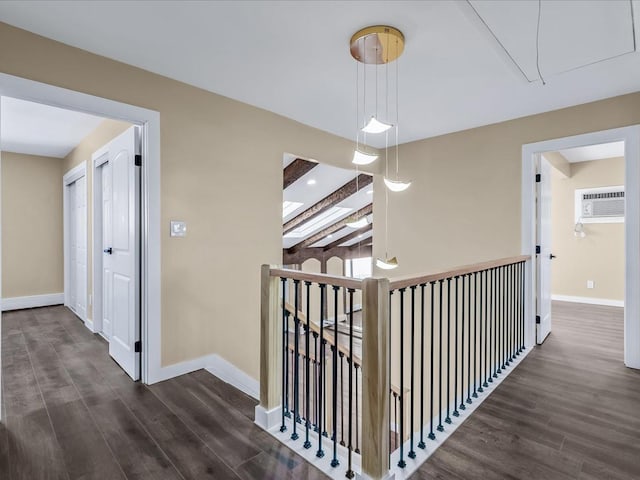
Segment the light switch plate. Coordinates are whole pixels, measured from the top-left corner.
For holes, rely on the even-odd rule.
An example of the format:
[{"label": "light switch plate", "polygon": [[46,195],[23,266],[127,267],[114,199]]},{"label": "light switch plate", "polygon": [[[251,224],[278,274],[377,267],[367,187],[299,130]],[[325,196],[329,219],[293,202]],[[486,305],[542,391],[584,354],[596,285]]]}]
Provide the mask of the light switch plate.
[{"label": "light switch plate", "polygon": [[170,237],[186,237],[187,229],[186,222],[182,221],[170,221]]}]

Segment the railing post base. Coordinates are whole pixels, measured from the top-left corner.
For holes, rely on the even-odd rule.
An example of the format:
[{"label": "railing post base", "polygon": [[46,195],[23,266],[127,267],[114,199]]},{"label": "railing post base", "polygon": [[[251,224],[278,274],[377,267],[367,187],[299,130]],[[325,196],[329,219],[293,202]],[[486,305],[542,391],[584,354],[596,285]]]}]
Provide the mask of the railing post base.
[{"label": "railing post base", "polygon": [[265,408],[258,404],[255,408],[255,424],[265,430],[269,431],[275,428],[280,426],[281,422],[282,410],[282,406],[278,406],[270,410],[266,410]]},{"label": "railing post base", "polygon": [[394,472],[387,472],[387,474],[386,475],[382,477],[376,478],[371,477],[363,473],[358,474],[357,472],[355,476],[356,480],[395,480],[396,477]]}]

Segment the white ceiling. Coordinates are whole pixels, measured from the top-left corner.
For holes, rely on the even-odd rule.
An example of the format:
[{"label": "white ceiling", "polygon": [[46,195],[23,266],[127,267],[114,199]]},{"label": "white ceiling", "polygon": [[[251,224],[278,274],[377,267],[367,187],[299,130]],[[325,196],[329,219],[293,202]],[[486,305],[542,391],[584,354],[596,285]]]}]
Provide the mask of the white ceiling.
[{"label": "white ceiling", "polygon": [[0,115],[0,149],[6,151],[25,154],[61,158],[65,157],[74,148],[105,119],[100,117],[8,97],[2,97]]},{"label": "white ceiling", "polygon": [[[535,80],[534,60],[537,0],[525,0],[471,3],[463,1],[218,1],[204,2],[182,1],[50,1],[0,1],[0,20],[51,38],[173,78],[266,109],[347,138],[355,137],[355,62],[349,54],[348,43],[353,32],[367,25],[384,23],[400,28],[406,36],[406,50],[400,61],[400,143],[637,91],[640,84],[640,54],[623,54],[633,48],[629,0],[542,1],[541,48],[540,65],[548,85]],[[640,31],[640,15],[636,13],[636,31]]]},{"label": "white ceiling", "polygon": [[560,150],[559,153],[561,154],[571,163],[613,158],[620,157],[624,157],[624,141],[616,142],[582,147],[578,147],[570,149]]}]

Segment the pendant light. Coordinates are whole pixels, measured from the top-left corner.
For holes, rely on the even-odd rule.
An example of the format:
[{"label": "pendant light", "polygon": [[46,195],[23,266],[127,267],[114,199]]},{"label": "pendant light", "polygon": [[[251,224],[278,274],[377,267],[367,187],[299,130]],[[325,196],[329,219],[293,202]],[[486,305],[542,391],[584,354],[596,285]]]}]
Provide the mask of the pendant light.
[{"label": "pendant light", "polygon": [[[364,165],[374,162],[379,155],[369,154],[360,148],[360,131],[363,135],[363,142],[366,146],[366,134],[372,135],[385,134],[385,162],[386,174],[384,179],[385,187],[385,257],[376,259],[375,263],[378,268],[389,270],[399,267],[397,257],[388,257],[388,235],[389,231],[388,214],[388,199],[389,191],[398,192],[405,190],[409,187],[410,182],[401,181],[398,176],[399,165],[398,150],[398,64],[397,60],[404,50],[404,35],[395,27],[377,25],[365,28],[357,32],[352,36],[350,44],[351,55],[357,60],[356,67],[356,148],[352,162],[357,165]],[[367,111],[367,70],[369,66],[373,66],[375,74],[375,112]],[[391,121],[389,106],[389,63],[396,61],[395,76],[395,122]],[[396,175],[393,179],[389,177],[389,133],[391,129],[395,130]],[[379,96],[378,86],[379,68],[380,64],[385,66],[385,80],[384,88],[385,108],[384,117],[381,117],[378,100]],[[360,63],[363,63],[363,77],[362,117],[360,115]],[[363,228],[369,221],[364,218],[346,224],[353,228]],[[367,123],[362,127],[360,123],[360,118],[367,118]]]},{"label": "pendant light", "polygon": [[365,153],[357,148],[355,149],[353,158],[352,163],[356,165],[367,165],[372,163],[378,159],[378,155]]}]

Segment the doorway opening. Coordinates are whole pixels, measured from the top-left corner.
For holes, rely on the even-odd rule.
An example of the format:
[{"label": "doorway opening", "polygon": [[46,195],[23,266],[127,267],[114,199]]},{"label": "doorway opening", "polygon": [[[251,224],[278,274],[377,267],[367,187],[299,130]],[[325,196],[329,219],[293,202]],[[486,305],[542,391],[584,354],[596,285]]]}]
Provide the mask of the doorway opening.
[{"label": "doorway opening", "polygon": [[[3,153],[2,223],[4,266],[2,311],[51,306],[61,304],[71,310],[88,329],[103,336],[108,342],[109,354],[133,380],[139,380],[141,371],[140,338],[140,201],[139,167],[134,156],[140,153],[140,127],[98,116],[5,96],[2,100],[2,117],[1,134]],[[108,152],[102,163],[113,167],[115,174],[95,188],[95,169],[90,168],[92,153],[96,150]],[[100,215],[100,229],[88,219],[96,217],[96,209],[91,207],[91,198],[104,198],[104,189],[115,198],[107,215]],[[126,265],[103,266],[106,251],[113,251],[114,256],[129,255]],[[103,226],[117,233],[113,248],[103,249]],[[123,137],[128,145],[117,145],[117,153],[108,158],[114,142]],[[113,326],[107,331],[103,326],[103,318],[109,318]],[[52,309],[51,316],[64,315],[60,309]],[[102,278],[108,279],[108,287],[103,285]],[[19,220],[23,228],[15,228]],[[55,328],[44,324],[42,328]],[[118,240],[126,236],[126,242]]]},{"label": "doorway opening", "polygon": [[[144,383],[150,384],[170,378],[176,375],[175,367],[162,365],[161,350],[162,341],[161,334],[160,219],[160,114],[155,111],[22,78],[0,73],[0,103],[7,97],[28,101],[131,123],[142,127],[141,208],[141,253],[140,257],[141,289],[140,315],[141,319],[141,360],[142,364],[141,379]],[[61,305],[65,299],[52,298],[51,300]],[[0,315],[0,330],[2,330],[2,315]],[[6,302],[0,301],[0,306],[6,306]],[[0,261],[0,272],[4,273]],[[6,157],[0,150],[0,157]]]},{"label": "doorway opening", "polygon": [[527,345],[542,344],[552,330],[553,321],[552,300],[582,304],[584,309],[595,309],[596,304],[623,308],[624,364],[632,368],[640,368],[640,320],[638,316],[640,281],[639,249],[640,245],[640,127],[634,126],[536,143],[523,146],[523,197],[522,226],[523,252],[535,256],[536,262],[530,273],[532,289],[528,292]]}]

